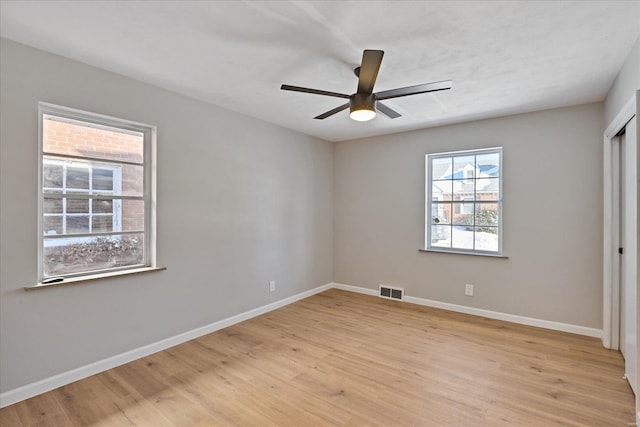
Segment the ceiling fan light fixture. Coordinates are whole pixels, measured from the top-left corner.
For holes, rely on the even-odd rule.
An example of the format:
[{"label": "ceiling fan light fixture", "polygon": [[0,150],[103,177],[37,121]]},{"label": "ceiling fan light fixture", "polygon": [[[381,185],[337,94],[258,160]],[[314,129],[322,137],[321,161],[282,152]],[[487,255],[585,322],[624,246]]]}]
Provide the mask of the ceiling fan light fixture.
[{"label": "ceiling fan light fixture", "polygon": [[356,121],[365,122],[363,121],[368,121],[372,119],[376,116],[376,112],[372,109],[367,108],[363,107],[359,107],[359,108],[351,110],[350,114],[350,118]]},{"label": "ceiling fan light fixture", "polygon": [[368,121],[372,119],[376,116],[375,103],[375,97],[371,94],[354,94],[350,99],[350,118],[356,121],[362,121],[360,122]]}]

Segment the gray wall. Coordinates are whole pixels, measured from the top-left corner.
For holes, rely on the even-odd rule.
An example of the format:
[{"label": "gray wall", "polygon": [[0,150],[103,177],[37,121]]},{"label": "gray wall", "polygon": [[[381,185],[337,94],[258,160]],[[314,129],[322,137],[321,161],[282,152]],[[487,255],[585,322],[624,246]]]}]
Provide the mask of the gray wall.
[{"label": "gray wall", "polygon": [[609,91],[605,101],[605,126],[608,126],[619,112],[633,95],[635,91],[640,90],[640,38],[638,38],[613,84]]},{"label": "gray wall", "polygon": [[[405,286],[407,295],[502,312],[601,329],[602,318],[602,161],[603,105],[599,103],[513,116],[353,141],[337,144],[334,150],[334,282],[376,289],[379,283]],[[503,146],[504,229],[503,250],[509,259],[417,252],[424,244],[424,221],[425,153]],[[475,297],[464,297],[464,283],[475,284]]]},{"label": "gray wall", "polygon": [[[2,39],[0,49],[0,131],[0,219],[0,391],[5,391],[184,332],[332,281],[332,231],[333,197],[332,144],[165,91],[142,83]],[[26,292],[21,287],[36,283],[37,227],[37,101],[43,101],[146,123],[158,125],[158,262],[166,271]],[[277,280],[277,292],[268,293],[268,280]]]}]

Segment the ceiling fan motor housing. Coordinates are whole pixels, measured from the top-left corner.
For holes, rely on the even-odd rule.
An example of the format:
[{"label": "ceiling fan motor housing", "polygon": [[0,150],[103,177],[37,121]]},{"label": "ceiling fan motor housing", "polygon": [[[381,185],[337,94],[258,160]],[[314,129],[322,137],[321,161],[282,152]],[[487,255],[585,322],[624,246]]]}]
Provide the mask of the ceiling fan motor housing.
[{"label": "ceiling fan motor housing", "polygon": [[356,93],[350,96],[350,113],[359,110],[366,110],[375,111],[376,103],[376,99],[374,94]]}]

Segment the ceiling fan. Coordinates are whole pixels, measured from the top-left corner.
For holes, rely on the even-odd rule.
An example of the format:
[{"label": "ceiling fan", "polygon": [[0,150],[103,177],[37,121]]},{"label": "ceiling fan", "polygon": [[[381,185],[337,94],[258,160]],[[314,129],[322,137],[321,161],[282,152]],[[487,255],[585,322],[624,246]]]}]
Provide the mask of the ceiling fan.
[{"label": "ceiling fan", "polygon": [[378,111],[390,118],[394,119],[401,116],[400,114],[379,101],[405,96],[451,89],[452,81],[448,80],[400,88],[374,93],[373,89],[380,67],[384,53],[382,50],[364,50],[361,65],[353,70],[358,78],[357,92],[351,95],[283,84],[280,89],[348,99],[346,103],[313,118],[322,120],[350,107],[350,117],[357,121],[367,121],[373,119]]}]

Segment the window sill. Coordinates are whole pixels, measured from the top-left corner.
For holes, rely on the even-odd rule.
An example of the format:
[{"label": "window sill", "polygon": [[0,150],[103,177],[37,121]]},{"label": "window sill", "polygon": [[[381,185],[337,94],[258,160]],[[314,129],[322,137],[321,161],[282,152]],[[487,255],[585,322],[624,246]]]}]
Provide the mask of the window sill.
[{"label": "window sill", "polygon": [[37,289],[46,288],[53,286],[69,285],[78,284],[84,282],[90,281],[110,278],[128,275],[160,271],[166,270],[166,267],[145,267],[122,271],[115,271],[78,277],[65,278],[64,280],[52,283],[43,283],[41,282],[31,286],[25,286],[24,289],[28,291]]},{"label": "window sill", "polygon": [[494,254],[477,252],[473,252],[453,251],[447,250],[427,249],[421,248],[417,250],[420,252],[429,252],[446,254],[465,255],[475,256],[488,257],[506,259],[509,257],[501,254]]}]

